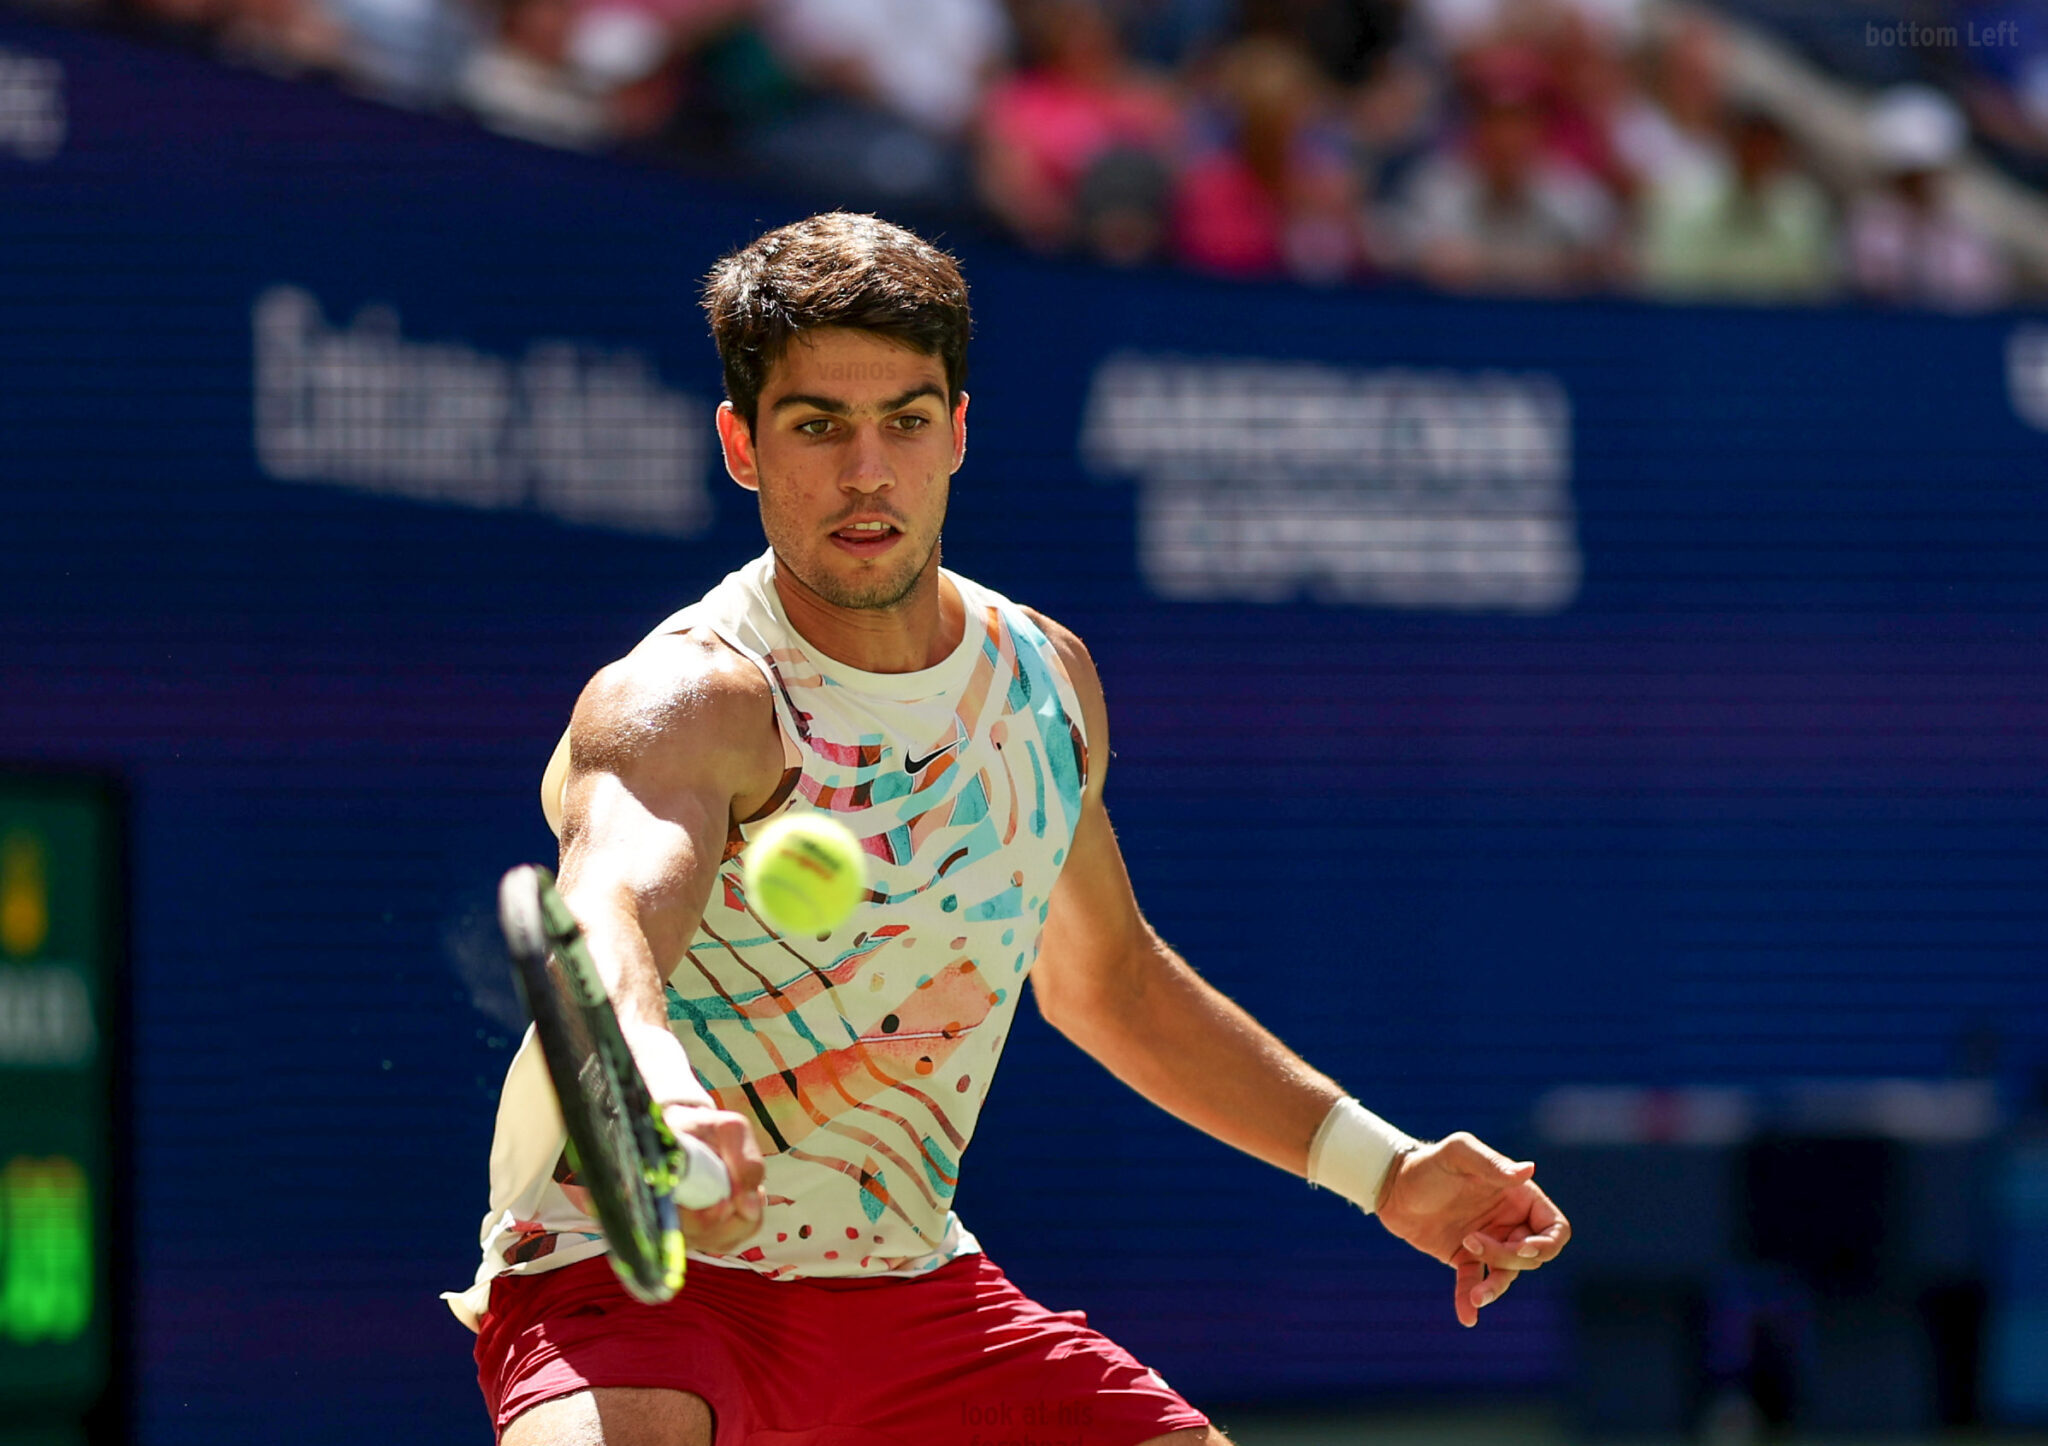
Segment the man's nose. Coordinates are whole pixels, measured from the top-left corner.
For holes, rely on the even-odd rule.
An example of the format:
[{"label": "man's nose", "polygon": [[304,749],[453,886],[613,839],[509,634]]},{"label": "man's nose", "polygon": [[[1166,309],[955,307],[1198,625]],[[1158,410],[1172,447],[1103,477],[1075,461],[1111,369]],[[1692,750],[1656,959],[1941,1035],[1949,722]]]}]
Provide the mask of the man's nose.
[{"label": "man's nose", "polygon": [[883,438],[879,427],[860,426],[855,429],[841,484],[851,490],[870,494],[893,483],[893,478],[890,472]]}]

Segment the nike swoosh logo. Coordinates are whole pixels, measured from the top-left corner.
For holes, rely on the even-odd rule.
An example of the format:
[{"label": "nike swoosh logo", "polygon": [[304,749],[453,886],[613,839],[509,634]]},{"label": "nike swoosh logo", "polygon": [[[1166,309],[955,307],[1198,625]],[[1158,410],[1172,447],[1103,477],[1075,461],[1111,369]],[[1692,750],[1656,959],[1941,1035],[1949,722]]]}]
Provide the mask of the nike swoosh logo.
[{"label": "nike swoosh logo", "polygon": [[920,758],[906,757],[904,764],[905,772],[913,775],[920,772],[940,756],[959,746],[963,739],[956,738],[944,746]]}]

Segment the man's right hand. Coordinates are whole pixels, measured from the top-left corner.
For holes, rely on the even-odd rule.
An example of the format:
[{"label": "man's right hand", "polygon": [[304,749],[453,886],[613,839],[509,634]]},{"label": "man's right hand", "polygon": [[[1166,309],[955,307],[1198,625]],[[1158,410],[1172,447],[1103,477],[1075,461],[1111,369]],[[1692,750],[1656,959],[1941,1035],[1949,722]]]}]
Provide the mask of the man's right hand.
[{"label": "man's right hand", "polygon": [[687,1133],[706,1144],[724,1163],[733,1188],[726,1199],[701,1210],[681,1210],[683,1229],[690,1248],[710,1254],[728,1254],[738,1249],[759,1230],[765,1209],[764,1162],[750,1125],[743,1116],[720,1109],[679,1104],[663,1105],[663,1119],[679,1137]]}]

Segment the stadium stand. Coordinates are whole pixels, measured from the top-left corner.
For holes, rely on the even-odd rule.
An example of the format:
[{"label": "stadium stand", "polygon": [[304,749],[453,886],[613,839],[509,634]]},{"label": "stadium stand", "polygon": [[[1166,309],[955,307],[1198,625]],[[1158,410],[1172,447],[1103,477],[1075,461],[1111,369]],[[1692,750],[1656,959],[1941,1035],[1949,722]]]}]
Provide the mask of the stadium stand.
[{"label": "stadium stand", "polygon": [[1037,251],[1329,285],[1401,281],[1490,295],[1606,292],[1785,304],[1843,297],[1971,312],[2039,293],[2048,279],[2048,207],[2034,186],[2048,174],[2048,13],[2026,0],[1946,0],[1907,17],[1853,0],[1737,0],[1713,10],[1655,0],[13,0],[212,49],[230,61],[345,86],[401,105],[451,113],[544,145],[636,155],[758,179],[808,197],[999,228]]}]

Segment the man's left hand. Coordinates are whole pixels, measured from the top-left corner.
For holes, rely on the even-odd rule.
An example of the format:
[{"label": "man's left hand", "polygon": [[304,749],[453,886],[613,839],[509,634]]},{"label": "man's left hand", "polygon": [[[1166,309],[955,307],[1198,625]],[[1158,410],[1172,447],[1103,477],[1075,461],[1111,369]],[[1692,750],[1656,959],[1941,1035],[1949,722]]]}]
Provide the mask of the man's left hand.
[{"label": "man's left hand", "polygon": [[1377,1212],[1388,1231],[1456,1270],[1455,1309],[1461,1325],[1476,1326],[1480,1309],[1498,1299],[1524,1270],[1536,1269],[1554,1258],[1570,1238],[1570,1223],[1533,1180],[1535,1164],[1512,1162],[1471,1135],[1462,1131],[1399,1156],[1389,1171]]}]

